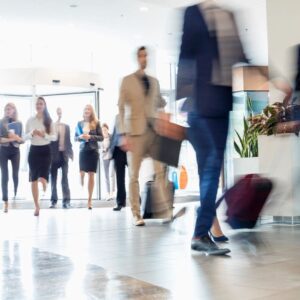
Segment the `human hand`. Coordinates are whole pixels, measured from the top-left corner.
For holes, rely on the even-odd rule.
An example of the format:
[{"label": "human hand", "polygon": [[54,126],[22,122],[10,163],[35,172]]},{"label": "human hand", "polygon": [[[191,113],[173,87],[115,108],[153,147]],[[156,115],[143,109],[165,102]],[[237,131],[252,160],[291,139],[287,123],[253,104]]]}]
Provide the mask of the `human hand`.
[{"label": "human hand", "polygon": [[132,149],[132,145],[129,137],[127,136],[123,136],[121,139],[121,149],[125,152],[131,151]]},{"label": "human hand", "polygon": [[80,139],[82,139],[86,141],[89,141],[91,137],[90,136],[90,135],[85,133],[81,135],[80,134]]},{"label": "human hand", "polygon": [[35,136],[40,136],[40,131],[36,129],[35,128],[32,132],[32,136],[34,137]]}]

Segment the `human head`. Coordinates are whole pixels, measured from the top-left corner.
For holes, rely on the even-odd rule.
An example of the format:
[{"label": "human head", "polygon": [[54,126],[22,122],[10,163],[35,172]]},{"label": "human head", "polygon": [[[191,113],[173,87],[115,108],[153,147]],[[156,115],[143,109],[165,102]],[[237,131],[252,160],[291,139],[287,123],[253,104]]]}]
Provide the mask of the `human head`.
[{"label": "human head", "polygon": [[59,106],[56,111],[58,118],[61,119],[62,117],[62,110]]},{"label": "human head", "polygon": [[94,108],[91,104],[87,104],[84,109],[83,113],[83,117],[85,121],[90,123],[90,127],[91,129],[95,129],[97,125],[98,121],[98,119],[95,112]]},{"label": "human head", "polygon": [[42,97],[38,97],[36,103],[36,109],[37,113],[42,115],[43,117],[43,123],[45,127],[47,133],[49,134],[51,130],[51,126],[52,120],[49,113],[45,99]]},{"label": "human head", "polygon": [[142,46],[138,48],[137,53],[137,58],[140,70],[145,70],[147,67],[147,55],[148,57],[147,48],[144,46]]},{"label": "human head", "polygon": [[13,120],[13,121],[17,121],[18,117],[17,109],[14,103],[7,103],[4,108],[4,116],[5,118],[9,118]]},{"label": "human head", "polygon": [[108,137],[109,135],[109,128],[107,124],[105,123],[103,123],[102,126],[102,132],[104,137]]}]

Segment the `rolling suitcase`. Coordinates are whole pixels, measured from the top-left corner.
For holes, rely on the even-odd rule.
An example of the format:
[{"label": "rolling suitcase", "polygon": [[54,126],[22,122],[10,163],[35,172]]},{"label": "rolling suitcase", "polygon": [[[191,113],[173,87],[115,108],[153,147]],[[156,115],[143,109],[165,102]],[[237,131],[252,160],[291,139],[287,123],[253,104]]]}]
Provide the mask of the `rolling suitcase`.
[{"label": "rolling suitcase", "polygon": [[217,209],[224,199],[227,205],[227,209],[226,214],[227,218],[226,222],[234,229],[250,229],[254,228],[262,210],[271,192],[273,186],[272,181],[268,179],[255,174],[249,174],[242,178],[232,187],[224,193],[222,197],[218,200],[216,204]]}]

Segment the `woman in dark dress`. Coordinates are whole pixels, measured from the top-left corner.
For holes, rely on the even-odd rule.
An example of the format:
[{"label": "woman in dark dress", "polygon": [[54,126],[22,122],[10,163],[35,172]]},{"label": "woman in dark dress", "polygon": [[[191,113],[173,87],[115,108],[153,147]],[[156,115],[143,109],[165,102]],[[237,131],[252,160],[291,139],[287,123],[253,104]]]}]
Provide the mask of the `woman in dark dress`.
[{"label": "woman in dark dress", "polygon": [[32,185],[32,193],[34,201],[35,206],[35,210],[34,215],[39,216],[40,207],[39,204],[39,199],[38,182],[42,182],[44,193],[46,190],[50,170],[51,158],[51,152],[50,143],[57,139],[53,123],[48,111],[45,99],[43,97],[39,97],[36,102],[36,115],[32,117],[27,121],[26,128],[26,133],[25,138],[31,141],[31,145],[29,153],[28,160],[30,172],[30,181]]},{"label": "woman in dark dress", "polygon": [[79,161],[81,180],[82,185],[84,185],[84,179],[85,173],[88,173],[88,209],[92,209],[92,199],[94,187],[95,175],[97,171],[99,158],[99,146],[98,142],[103,141],[103,137],[101,128],[100,123],[97,118],[94,109],[92,105],[89,104],[85,106],[83,114],[83,120],[77,123],[77,127],[75,133],[75,140],[80,142],[80,154]]},{"label": "woman in dark dress", "polygon": [[13,182],[14,184],[14,196],[16,197],[18,187],[19,177],[20,153],[19,147],[22,142],[23,144],[22,133],[23,129],[22,124],[18,119],[17,110],[15,104],[11,103],[7,103],[4,108],[4,116],[0,123],[0,158],[1,176],[2,198],[4,205],[3,209],[6,214],[8,211],[8,181],[9,177],[8,168],[8,161],[11,161]]}]

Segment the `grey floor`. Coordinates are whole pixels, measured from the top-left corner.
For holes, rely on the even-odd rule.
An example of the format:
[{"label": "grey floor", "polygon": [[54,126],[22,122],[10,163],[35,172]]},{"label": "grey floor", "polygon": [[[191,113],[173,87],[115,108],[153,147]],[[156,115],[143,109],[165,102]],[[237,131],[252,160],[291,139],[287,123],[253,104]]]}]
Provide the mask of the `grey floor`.
[{"label": "grey floor", "polygon": [[[225,230],[230,238],[231,255],[227,257],[207,257],[190,250],[190,240],[194,219],[194,204],[190,203],[188,213],[171,225],[163,225],[159,222],[149,221],[145,227],[137,228],[132,226],[130,210],[114,212],[109,208],[98,208],[90,211],[86,209],[56,210],[42,210],[39,218],[33,217],[33,211],[20,209],[10,210],[8,214],[0,213],[0,249],[2,253],[0,264],[2,272],[0,279],[0,299],[54,299],[186,299],[300,299],[300,226],[283,226],[268,224],[262,226],[251,232],[230,230],[225,225]],[[61,279],[60,273],[70,274]],[[54,273],[52,268],[53,264],[58,268]],[[53,294],[54,290],[61,291]]]}]

